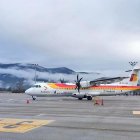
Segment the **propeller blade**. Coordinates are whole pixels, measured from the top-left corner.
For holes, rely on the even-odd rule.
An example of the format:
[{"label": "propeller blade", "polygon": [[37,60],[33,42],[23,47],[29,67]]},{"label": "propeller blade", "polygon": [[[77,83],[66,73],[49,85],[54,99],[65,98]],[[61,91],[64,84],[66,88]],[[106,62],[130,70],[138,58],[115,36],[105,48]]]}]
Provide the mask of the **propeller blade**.
[{"label": "propeller blade", "polygon": [[77,82],[79,79],[79,74],[77,74]]},{"label": "propeller blade", "polygon": [[78,91],[80,94],[80,88],[78,86]]},{"label": "propeller blade", "polygon": [[75,87],[75,91],[77,89],[80,94],[81,83],[80,85],[80,83],[83,78],[83,77],[79,79],[79,74],[77,74],[77,82],[75,79],[76,86]]},{"label": "propeller blade", "polygon": [[83,78],[84,77],[80,78],[81,79],[77,82],[80,82]]}]

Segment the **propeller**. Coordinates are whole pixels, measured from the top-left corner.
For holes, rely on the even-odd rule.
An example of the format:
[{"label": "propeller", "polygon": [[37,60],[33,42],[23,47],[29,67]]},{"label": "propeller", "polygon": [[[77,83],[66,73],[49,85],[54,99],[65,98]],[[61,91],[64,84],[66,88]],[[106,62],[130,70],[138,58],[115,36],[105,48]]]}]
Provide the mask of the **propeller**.
[{"label": "propeller", "polygon": [[77,73],[77,80],[75,81],[76,85],[75,89],[77,89],[80,94],[81,83],[80,85],[80,83],[83,78],[83,77],[79,79],[79,75]]}]

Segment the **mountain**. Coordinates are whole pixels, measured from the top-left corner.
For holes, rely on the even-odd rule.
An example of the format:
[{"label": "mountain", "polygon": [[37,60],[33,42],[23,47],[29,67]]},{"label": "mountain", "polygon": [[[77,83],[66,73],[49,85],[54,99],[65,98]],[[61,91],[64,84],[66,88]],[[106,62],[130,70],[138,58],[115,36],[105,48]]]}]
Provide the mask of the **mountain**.
[{"label": "mountain", "polygon": [[[52,68],[48,68],[40,66],[41,65],[28,64],[18,63],[6,64],[0,63],[0,88],[14,88],[22,84],[25,87],[23,88],[27,88],[33,84],[34,84],[35,75],[36,75],[36,79],[37,81],[52,82],[58,82],[63,81],[67,82],[72,81],[73,83],[76,78],[77,73],[78,74],[81,76],[83,76],[84,74],[84,79],[86,74],[87,76],[88,74],[90,78],[91,77],[91,73],[85,72],[75,72],[75,71],[65,67]],[[92,73],[94,76],[100,74],[98,73]]]},{"label": "mountain", "polygon": [[9,87],[13,88],[17,86],[18,82],[20,82],[26,80],[25,78],[21,77],[22,78],[13,75],[11,74],[3,73],[5,74],[1,73],[0,74],[0,88],[11,88]]},{"label": "mountain", "polygon": [[71,74],[72,74],[76,72],[72,70],[65,67],[53,68],[46,68],[38,65],[30,64],[23,64],[19,63],[9,64],[4,64],[0,63],[0,69],[9,69],[24,70],[35,70],[36,68],[36,71],[41,72],[56,73]]}]

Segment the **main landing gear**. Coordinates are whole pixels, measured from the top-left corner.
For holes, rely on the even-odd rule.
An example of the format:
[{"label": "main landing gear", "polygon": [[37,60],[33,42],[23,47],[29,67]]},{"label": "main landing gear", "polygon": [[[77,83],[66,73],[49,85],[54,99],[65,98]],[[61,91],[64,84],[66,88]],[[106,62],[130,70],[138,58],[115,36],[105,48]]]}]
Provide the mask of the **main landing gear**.
[{"label": "main landing gear", "polygon": [[83,97],[78,98],[78,100],[82,100],[83,98],[87,98],[87,100],[92,100],[92,96],[87,96],[85,97],[81,98]]},{"label": "main landing gear", "polygon": [[37,100],[36,99],[33,95],[32,98],[33,100]]},{"label": "main landing gear", "polygon": [[87,100],[92,100],[92,96],[87,96]]}]

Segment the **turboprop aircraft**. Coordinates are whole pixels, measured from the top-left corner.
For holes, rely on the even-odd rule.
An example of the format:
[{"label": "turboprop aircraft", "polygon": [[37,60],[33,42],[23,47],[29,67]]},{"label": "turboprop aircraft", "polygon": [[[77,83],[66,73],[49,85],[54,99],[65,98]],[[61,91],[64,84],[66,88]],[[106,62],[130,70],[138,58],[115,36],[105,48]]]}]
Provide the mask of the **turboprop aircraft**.
[{"label": "turboprop aircraft", "polygon": [[[121,77],[105,78],[101,78],[91,81],[82,81],[83,77],[79,79],[79,75],[77,75],[77,81],[76,79],[75,83],[37,83],[30,88],[25,91],[25,93],[33,97],[31,98],[34,100],[38,97],[53,96],[51,97],[58,96],[71,96],[79,99],[80,100],[84,99],[82,98],[87,98],[87,100],[93,100],[91,99],[95,96],[109,96],[113,95],[124,94],[128,92],[133,91],[140,90],[140,86],[137,86],[138,80],[138,72],[140,71],[140,67],[136,66],[132,71],[131,75],[128,77]],[[113,82],[116,81],[117,79],[117,82]]]}]

